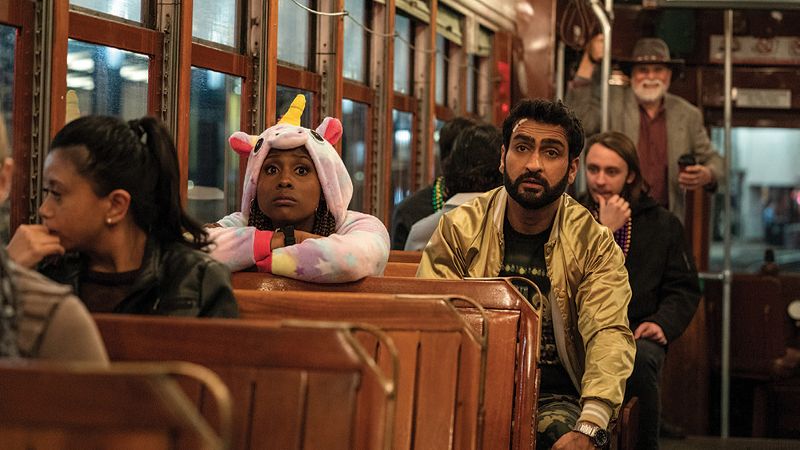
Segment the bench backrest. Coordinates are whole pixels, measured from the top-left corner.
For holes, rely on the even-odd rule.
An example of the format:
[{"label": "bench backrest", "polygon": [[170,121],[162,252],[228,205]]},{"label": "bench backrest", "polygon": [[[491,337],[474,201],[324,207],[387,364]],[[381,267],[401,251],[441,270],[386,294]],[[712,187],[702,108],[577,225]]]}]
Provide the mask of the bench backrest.
[{"label": "bench backrest", "polygon": [[412,278],[416,276],[417,269],[418,267],[418,263],[408,262],[392,262],[388,262],[384,271],[384,276],[401,277],[410,277]]},{"label": "bench backrest", "polygon": [[[538,371],[536,363],[538,355],[539,337],[539,315],[508,279],[479,279],[456,280],[413,279],[397,277],[368,277],[355,282],[336,284],[316,284],[265,274],[240,272],[233,274],[233,288],[269,291],[312,291],[369,292],[378,293],[463,296],[472,298],[485,309],[489,332],[488,337],[483,444],[482,449],[535,449],[535,416],[538,393]],[[467,309],[464,317],[478,329],[479,318]]]},{"label": "bench backrest", "polygon": [[414,263],[418,264],[421,260],[422,253],[423,252],[419,251],[392,250],[391,249],[389,256],[389,262],[399,262]]},{"label": "bench backrest", "polygon": [[[230,441],[230,425],[231,405],[228,390],[219,378],[206,368],[186,363],[146,364],[114,364],[110,366],[94,364],[60,364],[44,362],[7,360],[0,363],[0,446],[4,449],[70,449],[74,448],[157,449],[225,449]],[[218,407],[216,418],[221,418],[219,432],[212,429],[192,402],[187,398],[176,379],[190,380],[205,388],[214,398]]]},{"label": "bench backrest", "polygon": [[[319,449],[390,448],[391,440],[395,385],[394,369],[386,376],[353,335],[354,326],[329,324],[248,322],[239,320],[165,318],[96,314],[95,318],[112,361],[150,361],[181,360],[203,365],[216,372],[230,389],[234,404],[233,427],[233,449]],[[204,391],[189,386],[190,397],[207,413]],[[370,391],[369,401],[357,401],[360,393]],[[370,418],[362,422],[355,421],[357,415]],[[391,343],[386,341],[387,352],[393,350]],[[375,332],[378,339],[387,340],[381,333]],[[396,351],[390,360],[396,364]]]},{"label": "bench backrest", "polygon": [[[730,332],[731,370],[736,374],[760,376],[769,374],[772,360],[782,355],[786,344],[786,307],[783,300],[780,281],[776,277],[748,274],[735,274],[732,279],[731,292],[731,328]],[[721,330],[722,284],[719,280],[707,281],[706,296],[712,310],[712,318],[710,326],[712,330],[711,344],[715,350],[711,354],[720,355],[720,343]]]},{"label": "bench backrest", "polygon": [[[241,318],[249,320],[275,320],[290,319],[329,320],[367,323],[378,327],[388,334],[398,350],[400,374],[397,393],[394,444],[394,450],[431,448],[442,449],[475,449],[479,438],[486,345],[485,337],[475,332],[454,306],[452,302],[460,304],[470,301],[460,297],[426,296],[397,296],[388,294],[294,291],[272,291],[236,290],[235,294],[239,307]],[[373,350],[380,365],[385,351],[377,343],[363,343]],[[475,314],[482,314],[480,306],[475,305]],[[481,329],[486,330],[485,323],[480,323]]]}]

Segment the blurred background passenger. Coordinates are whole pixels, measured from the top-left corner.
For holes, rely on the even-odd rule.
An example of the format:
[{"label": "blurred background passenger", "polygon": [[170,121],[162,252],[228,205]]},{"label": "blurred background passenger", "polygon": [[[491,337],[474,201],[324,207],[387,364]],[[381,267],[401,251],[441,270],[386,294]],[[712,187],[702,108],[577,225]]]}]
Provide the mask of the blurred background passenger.
[{"label": "blurred background passenger", "polygon": [[169,132],[156,119],[149,117],[126,122],[114,117],[86,116],[70,122],[54,138],[44,166],[44,198],[39,210],[43,224],[21,225],[7,246],[11,259],[28,268],[39,266],[40,272],[57,281],[71,286],[90,311],[156,315],[237,317],[238,310],[232,291],[228,269],[201,250],[209,245],[208,235],[196,221],[188,216],[181,205],[177,154]]},{"label": "blurred background passenger", "polygon": [[448,199],[441,209],[413,224],[405,244],[405,250],[423,250],[437,226],[440,218],[445,213],[489,190],[493,189],[503,184],[503,176],[499,169],[502,146],[502,135],[496,127],[487,124],[470,126],[462,131],[455,140],[452,151],[443,163],[443,175]]},{"label": "blurred background passenger", "polygon": [[[442,175],[436,178],[433,184],[419,190],[407,198],[395,208],[392,217],[391,246],[392,250],[403,250],[411,228],[416,222],[440,210],[449,197],[445,181],[446,176]],[[464,117],[457,117],[445,123],[439,132],[439,159],[442,166],[450,154],[455,140],[462,131],[477,124],[474,120]]]}]

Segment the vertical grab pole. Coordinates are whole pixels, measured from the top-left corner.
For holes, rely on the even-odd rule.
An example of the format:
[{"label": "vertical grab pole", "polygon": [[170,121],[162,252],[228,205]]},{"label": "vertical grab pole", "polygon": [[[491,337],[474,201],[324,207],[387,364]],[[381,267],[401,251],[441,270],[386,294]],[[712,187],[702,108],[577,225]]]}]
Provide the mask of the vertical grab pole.
[{"label": "vertical grab pole", "polygon": [[601,25],[602,31],[604,36],[603,57],[601,68],[601,132],[607,131],[609,127],[609,112],[608,108],[609,100],[609,79],[611,63],[611,29],[610,18],[613,13],[613,0],[606,0],[606,9],[604,9],[599,0],[590,0],[591,7]]},{"label": "vertical grab pole", "polygon": [[559,40],[557,45],[556,68],[556,100],[563,100],[565,91],[564,83],[565,67],[565,45],[563,40]]},{"label": "vertical grab pole", "polygon": [[[723,271],[722,313],[721,398],[721,437],[724,439],[729,437],[729,420],[730,370],[730,337],[731,315],[731,219],[732,208],[730,182],[724,191],[724,248]],[[724,15],[724,171],[726,180],[730,180],[730,175],[732,155],[731,129],[732,113],[732,39],[733,9],[726,9]]]}]

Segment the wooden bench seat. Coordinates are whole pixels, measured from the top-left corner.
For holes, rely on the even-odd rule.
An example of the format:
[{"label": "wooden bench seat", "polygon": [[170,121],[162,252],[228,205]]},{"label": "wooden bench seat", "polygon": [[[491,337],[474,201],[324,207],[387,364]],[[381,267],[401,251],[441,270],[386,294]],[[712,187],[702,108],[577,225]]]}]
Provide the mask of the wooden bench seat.
[{"label": "wooden bench seat", "polygon": [[[395,293],[429,295],[464,296],[473,299],[485,309],[488,331],[484,429],[482,449],[535,449],[535,413],[538,395],[538,370],[536,365],[539,342],[539,315],[508,279],[466,280],[449,280],[415,279],[396,277],[369,277],[352,283],[330,284],[316,284],[266,274],[241,272],[233,274],[233,288],[267,291],[302,291]],[[464,316],[476,329],[480,331],[480,319],[468,305],[464,305]]]},{"label": "wooden bench seat", "polygon": [[[0,448],[8,450],[97,448],[126,450],[143,449],[227,449],[230,442],[231,401],[227,388],[214,373],[203,367],[187,363],[143,364],[114,364],[110,366],[81,363],[63,364],[21,360],[0,360]],[[177,383],[178,379],[188,380],[204,387],[208,395],[213,396],[220,425],[217,431],[210,426]]]},{"label": "wooden bench seat", "polygon": [[[396,380],[394,367],[386,375],[353,335],[355,329],[371,331],[391,355],[388,359],[396,368],[397,360],[393,345],[382,333],[369,326],[304,322],[280,324],[237,320],[169,318],[94,314],[112,361],[155,361],[178,360],[204,365],[218,374],[230,389],[234,404],[232,449],[389,449],[391,445]],[[204,391],[189,386],[190,397],[208,414]],[[370,392],[367,400],[358,397],[364,392]],[[368,417],[365,421],[356,421],[355,417]]]},{"label": "wooden bench seat", "polygon": [[[480,326],[485,334],[478,334],[453,305],[465,306],[472,304],[477,315],[484,315],[481,307],[462,297],[422,296],[398,296],[387,294],[293,291],[273,291],[235,290],[241,319],[253,320],[258,319],[272,320],[291,319],[330,320],[366,323],[379,327],[390,336],[398,350],[400,367],[395,428],[394,449],[475,449],[480,435],[486,350],[485,317]],[[381,365],[385,352],[377,345],[364,343],[374,350],[375,357]]]}]

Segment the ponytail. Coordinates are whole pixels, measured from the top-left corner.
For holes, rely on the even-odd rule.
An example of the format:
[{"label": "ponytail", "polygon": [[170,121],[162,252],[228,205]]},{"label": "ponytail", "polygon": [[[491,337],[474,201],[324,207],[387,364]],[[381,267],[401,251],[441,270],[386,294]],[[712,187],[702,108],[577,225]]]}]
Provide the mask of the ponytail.
[{"label": "ponytail", "polygon": [[[194,248],[201,249],[207,247],[209,243],[208,234],[199,222],[187,214],[181,204],[177,152],[172,139],[165,127],[153,117],[144,117],[137,120],[129,121],[129,125],[145,147],[149,162],[148,167],[157,176],[154,181],[153,202],[157,212],[153,222],[149,224],[152,235],[162,242],[182,242]],[[184,232],[192,237],[184,236]]]}]

